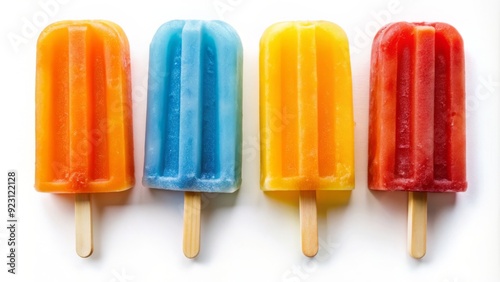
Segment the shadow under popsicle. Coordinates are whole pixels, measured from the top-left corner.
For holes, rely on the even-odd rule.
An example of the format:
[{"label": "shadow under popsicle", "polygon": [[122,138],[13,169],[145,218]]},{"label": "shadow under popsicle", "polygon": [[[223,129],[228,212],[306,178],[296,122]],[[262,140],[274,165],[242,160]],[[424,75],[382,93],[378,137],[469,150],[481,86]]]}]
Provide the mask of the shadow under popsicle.
[{"label": "shadow under popsicle", "polygon": [[[127,205],[129,199],[133,189],[141,189],[139,188],[132,188],[125,191],[117,193],[93,193],[91,196],[92,213],[93,233],[93,238],[94,250],[88,260],[95,260],[100,257],[101,249],[101,232],[106,232],[105,228],[102,224],[106,209],[109,206],[123,206]],[[65,210],[72,209],[74,214],[75,199],[75,195],[71,194],[51,194],[50,196],[55,198],[55,202],[61,202],[60,207]],[[59,223],[55,221],[54,225],[58,225]]]},{"label": "shadow under popsicle", "polygon": [[[220,225],[217,226],[212,223],[216,218],[217,211],[223,209],[228,211],[225,212],[231,212],[232,208],[236,205],[237,198],[239,194],[239,190],[232,193],[202,193],[201,200],[201,233],[206,235],[201,235],[201,244],[208,247],[216,238],[220,238],[220,233],[225,231],[220,229]],[[211,256],[209,251],[205,252],[201,252],[195,259],[196,261],[201,263],[206,261]],[[228,225],[227,228],[231,228]]]},{"label": "shadow under popsicle", "polygon": [[[429,245],[443,244],[447,242],[446,237],[441,239],[439,229],[439,219],[450,211],[454,209],[457,197],[456,193],[428,193],[427,229],[427,238],[429,238]],[[407,201],[408,193],[403,191],[396,191],[392,193],[387,193],[384,191],[379,191],[369,190],[375,199],[382,203],[382,206],[388,210],[392,214],[400,215],[406,219],[407,217]],[[434,252],[427,253],[423,258],[418,260],[410,259],[411,261],[415,261],[416,264],[420,264],[432,259]],[[407,228],[407,226],[405,225],[400,228]]]},{"label": "shadow under popsicle", "polygon": [[101,245],[107,243],[102,241],[102,232],[106,232],[106,225],[102,224],[106,215],[106,210],[114,206],[127,206],[132,193],[133,193],[133,189],[141,189],[141,187],[134,187],[130,189],[119,193],[107,193],[93,194],[92,197],[93,219],[94,225],[94,240],[95,248],[93,256],[99,257],[101,248]]},{"label": "shadow under popsicle", "polygon": [[[330,238],[335,234],[328,234],[329,225],[333,225],[333,229],[334,231],[337,224],[335,221],[328,221],[328,212],[342,207],[346,207],[349,203],[351,198],[352,192],[351,190],[341,191],[326,191],[316,190],[317,208],[318,231],[319,243],[320,245],[328,242],[328,240],[324,238]],[[285,205],[292,206],[299,212],[299,191],[266,191],[264,195],[275,202],[279,202]],[[300,220],[298,216],[296,220]]]},{"label": "shadow under popsicle", "polygon": [[[204,245],[209,245],[209,242],[213,240],[212,237],[216,238],[218,233],[223,232],[219,229],[215,228],[212,222],[217,210],[222,209],[230,209],[235,205],[239,194],[239,190],[232,193],[201,193],[201,204],[200,208],[201,216],[201,225],[200,248]],[[147,189],[149,194],[153,195],[154,201],[158,202],[161,205],[167,205],[169,210],[177,213],[179,218],[182,218],[184,211],[184,193],[177,191],[165,191],[157,189],[143,188],[141,189]],[[172,232],[182,234],[182,225],[178,225],[178,223],[166,222],[171,228],[167,228]],[[203,262],[210,256],[209,252],[200,252],[193,260],[197,262]],[[178,246],[182,246],[181,242],[172,244],[172,248],[176,249]]]},{"label": "shadow under popsicle", "polygon": [[[105,232],[106,227],[102,223],[105,216],[106,209],[112,206],[123,206],[127,205],[133,189],[140,189],[139,187],[137,188],[132,188],[118,193],[114,192],[106,193],[93,193],[91,196],[92,220],[93,226],[93,238],[94,250],[88,260],[94,260],[99,259],[101,253],[102,245],[107,243],[102,241],[102,232]],[[72,194],[50,194],[57,199],[58,202],[62,202],[61,205],[67,209],[74,209],[75,201],[75,196]]]}]

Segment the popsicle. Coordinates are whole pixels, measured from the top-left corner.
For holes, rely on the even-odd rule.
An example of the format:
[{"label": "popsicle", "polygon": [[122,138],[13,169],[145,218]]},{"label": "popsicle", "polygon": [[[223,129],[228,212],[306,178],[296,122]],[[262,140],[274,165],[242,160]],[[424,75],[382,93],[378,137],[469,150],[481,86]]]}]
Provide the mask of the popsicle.
[{"label": "popsicle", "polygon": [[41,32],[37,45],[36,78],[36,151],[35,188],[41,192],[75,194],[76,249],[81,258],[90,256],[93,250],[90,193],[117,192],[131,188],[134,184],[133,142],[132,135],[132,113],[130,91],[130,65],[128,41],[122,29],[112,22],[99,20],[82,20],[80,21],[64,21],[51,24]]},{"label": "popsicle", "polygon": [[426,249],[427,192],[460,192],[467,189],[465,149],[465,74],[463,41],[456,28],[444,23],[415,23],[400,22],[389,24],[381,29],[374,38],[371,62],[369,144],[369,188],[374,190],[391,191],[409,191],[409,253],[416,258],[424,257]]},{"label": "popsicle", "polygon": [[184,236],[183,251],[187,258],[195,258],[199,252],[200,228],[200,192],[215,193],[230,193],[236,191],[241,184],[242,92],[242,47],[239,37],[234,29],[226,23],[219,21],[175,20],[166,23],[159,28],[152,41],[150,48],[150,54],[147,119],[143,185],[153,188],[180,191],[185,192],[184,213]]},{"label": "popsicle", "polygon": [[348,41],[345,33],[338,25],[324,21],[297,21],[276,23],[265,30],[260,43],[260,124],[261,146],[261,190],[266,191],[300,191],[299,202],[301,219],[302,251],[307,256],[314,256],[318,250],[316,190],[350,190],[354,188],[354,122],[353,118],[351,74]]}]

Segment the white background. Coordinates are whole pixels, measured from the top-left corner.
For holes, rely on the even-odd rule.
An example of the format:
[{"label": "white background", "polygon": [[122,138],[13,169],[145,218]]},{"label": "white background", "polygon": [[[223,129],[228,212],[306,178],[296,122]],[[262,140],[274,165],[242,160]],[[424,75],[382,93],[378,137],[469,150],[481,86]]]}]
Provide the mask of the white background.
[{"label": "white background", "polygon": [[[42,0],[2,2],[0,10],[0,63],[1,107],[0,186],[5,187],[7,169],[18,169],[18,182],[18,276],[6,274],[7,230],[0,227],[0,281],[318,281],[434,281],[439,282],[500,281],[500,219],[499,134],[500,130],[499,67],[500,5],[498,1],[411,1],[407,0],[291,1],[210,0],[206,1],[112,1]],[[73,197],[39,193],[34,190],[34,97],[36,38],[43,27],[52,22],[64,19],[109,19],[122,26],[130,41],[132,65],[136,186],[128,192],[94,196],[93,200],[95,248],[93,256],[87,259],[78,258],[74,249]],[[406,193],[370,192],[367,187],[368,86],[371,41],[376,30],[387,21],[410,21],[443,21],[454,25],[461,33],[465,41],[467,76],[467,149],[469,191],[458,194],[433,194],[429,196],[428,251],[424,259],[416,261],[406,253]],[[239,192],[229,195],[206,195],[203,200],[201,253],[196,260],[185,259],[182,252],[182,193],[150,190],[141,185],[145,126],[148,46],[157,28],[164,22],[177,18],[194,19],[223,19],[235,27],[242,39],[244,50],[243,184]],[[337,200],[320,200],[319,217],[320,251],[316,258],[308,259],[301,254],[297,197],[263,193],[259,187],[258,109],[258,43],[263,30],[275,21],[319,19],[335,22],[345,29],[350,39],[354,92],[356,172],[356,187],[351,196],[332,194]],[[6,187],[0,195],[0,226],[6,226]],[[39,3],[57,3],[48,9]]]}]

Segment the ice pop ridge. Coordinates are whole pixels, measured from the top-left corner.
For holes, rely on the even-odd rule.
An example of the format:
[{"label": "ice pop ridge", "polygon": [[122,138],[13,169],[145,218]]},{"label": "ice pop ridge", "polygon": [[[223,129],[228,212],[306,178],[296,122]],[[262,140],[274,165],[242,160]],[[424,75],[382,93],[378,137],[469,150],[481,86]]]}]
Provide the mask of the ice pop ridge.
[{"label": "ice pop ridge", "polygon": [[465,142],[465,78],[463,41],[456,29],[445,23],[411,23],[401,22],[387,25],[378,32],[373,42],[370,97],[369,156],[369,188],[376,190],[395,190],[433,192],[452,192],[465,191],[467,187],[466,177]]},{"label": "ice pop ridge", "polygon": [[38,191],[62,193],[88,193],[121,191],[132,187],[134,183],[134,174],[131,103],[130,90],[130,66],[128,41],[122,29],[116,24],[106,21],[62,21],[48,26],[39,36],[37,48],[36,93],[36,167],[35,186]]},{"label": "ice pop ridge", "polygon": [[278,23],[268,28],[262,37],[260,45],[260,123],[261,145],[261,189],[265,191],[278,190],[349,190],[354,188],[354,123],[353,119],[351,73],[347,35],[341,28],[333,23],[322,21],[313,22],[288,22]]},{"label": "ice pop ridge", "polygon": [[145,186],[162,189],[203,192],[233,192],[239,188],[241,181],[241,151],[242,47],[239,37],[233,28],[221,21],[176,20],[167,23],[159,28],[150,46],[150,55],[148,101],[144,173],[143,182]]}]

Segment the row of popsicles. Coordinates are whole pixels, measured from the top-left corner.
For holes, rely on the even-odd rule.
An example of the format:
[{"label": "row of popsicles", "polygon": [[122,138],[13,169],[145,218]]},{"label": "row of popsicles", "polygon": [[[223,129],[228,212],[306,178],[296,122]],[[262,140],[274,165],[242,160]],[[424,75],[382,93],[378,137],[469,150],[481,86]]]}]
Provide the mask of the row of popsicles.
[{"label": "row of popsicles", "polygon": [[[79,256],[88,257],[93,251],[90,193],[123,191],[134,186],[130,60],[128,41],[122,29],[110,21],[63,21],[48,26],[39,36],[37,52],[36,97],[36,168],[35,187],[40,192],[75,193],[76,248]],[[236,31],[226,23],[217,21],[176,20],[162,25],[153,38],[150,48],[147,117],[143,184],[148,187],[185,192],[183,251],[191,259],[198,254],[200,237],[200,192],[235,192],[241,183],[242,109],[242,46]],[[463,42],[458,32],[450,25],[443,23],[414,23],[400,22],[387,25],[378,32],[373,43],[370,88],[369,163],[369,189],[409,191],[409,246],[412,257],[421,258],[426,252],[426,192],[457,192],[466,190],[465,139],[465,80]],[[300,190],[302,250],[306,256],[314,256],[318,249],[316,207],[316,190],[350,190],[354,188],[354,129],[350,59],[347,36],[339,26],[325,21],[276,23],[267,29],[260,42],[260,100],[261,188],[265,191]]]}]

